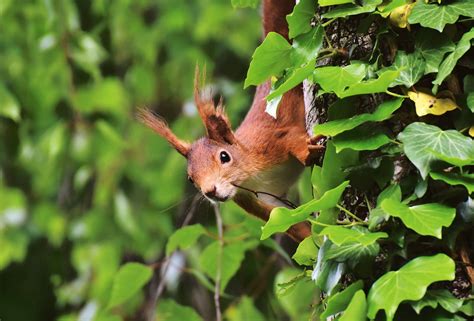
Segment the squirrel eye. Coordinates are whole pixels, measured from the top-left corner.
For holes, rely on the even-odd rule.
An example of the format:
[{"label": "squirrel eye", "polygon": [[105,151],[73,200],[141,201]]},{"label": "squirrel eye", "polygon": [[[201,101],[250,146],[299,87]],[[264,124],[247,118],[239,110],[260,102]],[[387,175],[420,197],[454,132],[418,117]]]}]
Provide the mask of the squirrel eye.
[{"label": "squirrel eye", "polygon": [[195,184],[194,183],[193,179],[189,176],[188,175],[188,180],[191,184]]},{"label": "squirrel eye", "polygon": [[228,153],[224,151],[221,151],[220,154],[220,160],[222,164],[226,163],[231,161],[231,159]]}]

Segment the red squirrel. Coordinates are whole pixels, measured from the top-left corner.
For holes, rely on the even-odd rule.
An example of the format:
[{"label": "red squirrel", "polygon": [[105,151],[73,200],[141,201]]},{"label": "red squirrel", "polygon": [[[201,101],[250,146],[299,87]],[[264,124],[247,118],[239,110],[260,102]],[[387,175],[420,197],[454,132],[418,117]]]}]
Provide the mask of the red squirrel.
[{"label": "red squirrel", "polygon": [[[165,122],[147,110],[141,110],[138,115],[142,122],[168,141],[188,162],[187,170],[189,179],[201,192],[204,196],[213,202],[223,202],[231,199],[247,212],[267,221],[273,208],[279,206],[287,206],[281,199],[297,179],[305,166],[310,165],[323,147],[314,143],[315,139],[310,139],[306,131],[305,120],[305,110],[302,86],[298,86],[283,95],[277,114],[276,119],[265,112],[267,96],[271,86],[269,81],[258,86],[252,105],[244,120],[234,133],[221,101],[216,107],[211,97],[203,95],[199,88],[199,76],[197,71],[194,86],[194,96],[197,109],[206,129],[206,136],[197,140],[191,144],[176,137]],[[295,2],[290,0],[263,0],[263,20],[264,36],[271,31],[277,32],[288,39],[288,27],[285,16],[292,12]],[[295,241],[301,241],[312,233],[309,224],[300,223],[291,227],[287,232]]]}]

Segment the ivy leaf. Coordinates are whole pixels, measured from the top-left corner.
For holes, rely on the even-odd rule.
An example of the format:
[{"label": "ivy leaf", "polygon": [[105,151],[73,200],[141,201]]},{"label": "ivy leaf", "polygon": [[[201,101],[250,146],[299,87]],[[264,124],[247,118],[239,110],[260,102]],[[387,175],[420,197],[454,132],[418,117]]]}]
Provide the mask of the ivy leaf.
[{"label": "ivy leaf", "polygon": [[415,51],[415,53],[407,54],[403,51],[398,51],[394,62],[392,66],[387,69],[394,70],[399,70],[400,72],[398,77],[390,85],[391,87],[399,85],[403,85],[408,88],[412,87],[416,83],[419,81],[424,74],[425,70],[425,62],[420,52]]},{"label": "ivy leaf", "polygon": [[317,257],[318,253],[318,249],[311,235],[310,237],[305,238],[298,246],[295,253],[292,257],[297,263],[301,265],[312,266]]},{"label": "ivy leaf", "polygon": [[378,239],[383,238],[387,238],[388,234],[381,232],[371,233],[364,229],[350,229],[345,227],[339,226],[330,226],[325,228],[318,234],[323,235],[327,235],[332,242],[338,246],[351,243],[359,243],[366,246],[375,243]]},{"label": "ivy leaf", "polygon": [[[467,96],[466,100],[468,108],[474,113],[474,75],[466,75],[466,76],[463,81],[464,86],[463,84],[464,93],[468,95]],[[474,134],[469,134],[474,137]],[[470,133],[472,128],[471,126]]]},{"label": "ivy leaf", "polygon": [[421,300],[415,301],[411,301],[410,304],[416,312],[419,315],[422,309],[428,306],[432,308],[432,309],[436,309],[438,305],[441,305],[445,310],[449,312],[454,313],[458,312],[463,304],[463,300],[457,298],[453,296],[449,290],[444,289],[440,290],[431,290],[427,291],[425,295]]},{"label": "ivy leaf", "polygon": [[138,292],[151,278],[153,273],[151,268],[145,265],[137,263],[127,263],[120,268],[115,277],[113,282],[110,300],[109,299],[108,308],[111,308],[123,303],[138,293]]},{"label": "ivy leaf", "polygon": [[256,8],[259,2],[259,0],[231,0],[231,3],[234,8],[244,8],[248,7],[252,8]]},{"label": "ivy leaf", "polygon": [[366,313],[367,315],[367,303],[364,291],[362,289],[355,293],[355,294],[347,308],[343,314],[338,321],[367,321]]},{"label": "ivy leaf", "polygon": [[384,0],[363,0],[361,5],[348,4],[333,8],[333,9],[321,16],[326,19],[330,19],[335,18],[344,17],[366,13],[375,11],[378,5],[380,5]]},{"label": "ivy leaf", "polygon": [[468,174],[464,173],[462,174],[456,173],[434,172],[430,172],[431,179],[432,178],[436,180],[441,180],[450,185],[463,185],[467,190],[469,194],[473,193],[474,191],[474,174]]},{"label": "ivy leaf", "polygon": [[334,144],[338,153],[342,150],[349,148],[349,149],[361,151],[364,150],[375,150],[379,148],[384,145],[388,144],[390,141],[389,137],[385,134],[379,129],[375,129],[370,126],[364,125],[356,128],[352,130],[344,132],[335,136],[333,139]]},{"label": "ivy leaf", "polygon": [[318,3],[320,6],[324,6],[337,5],[342,4],[353,3],[354,0],[319,0]]},{"label": "ivy leaf", "polygon": [[431,283],[439,281],[453,280],[455,275],[455,265],[452,259],[444,254],[438,254],[434,256],[429,256],[419,257],[412,260],[397,271],[392,271],[385,274],[374,283],[371,288],[368,295],[368,311],[367,316],[371,319],[375,319],[377,312],[382,309],[385,310],[386,316],[388,321],[392,321],[399,305],[402,301],[411,300],[420,300],[425,295],[427,288]]},{"label": "ivy leaf", "polygon": [[311,19],[314,17],[316,9],[316,2],[313,0],[302,0],[297,3],[294,8],[291,14],[287,15],[286,19],[288,23],[289,31],[289,38],[292,39],[301,34],[303,34],[311,30]]},{"label": "ivy leaf", "polygon": [[416,34],[415,47],[417,51],[419,51],[425,60],[426,63],[424,72],[425,74],[437,72],[440,65],[446,53],[454,51],[456,47],[452,41],[447,37],[445,35],[431,29],[422,29]]},{"label": "ivy leaf", "polygon": [[319,83],[322,89],[327,92],[334,92],[339,95],[341,93],[349,86],[355,84],[359,82],[365,77],[366,73],[366,65],[362,64],[352,64],[344,67],[332,66],[316,68],[314,71],[314,81]]},{"label": "ivy leaf", "polygon": [[420,23],[424,27],[435,29],[442,32],[446,24],[452,24],[456,22],[460,15],[470,17],[474,17],[474,3],[469,0],[461,0],[455,1],[447,5],[428,4],[421,0],[418,0],[411,13],[408,19],[409,23],[412,24]]},{"label": "ivy leaf", "polygon": [[415,103],[416,112],[419,117],[424,116],[428,114],[441,115],[449,111],[455,110],[458,106],[451,98],[447,98],[435,97],[429,94],[425,93],[421,91],[415,92],[410,90],[408,93],[409,98]]},{"label": "ivy leaf", "polygon": [[318,257],[316,261],[316,264],[312,273],[312,278],[320,289],[330,295],[334,288],[338,283],[345,271],[346,267],[345,263],[339,263],[333,260],[327,259],[327,253],[333,244],[330,240],[326,240],[321,247],[318,253]]},{"label": "ivy leaf", "polygon": [[347,89],[340,93],[336,93],[339,98],[343,98],[357,95],[379,93],[386,92],[391,83],[398,77],[400,70],[387,70],[380,74],[377,79],[371,79],[366,81],[360,82],[348,87]]},{"label": "ivy leaf", "polygon": [[350,130],[366,122],[379,122],[388,119],[401,105],[404,99],[397,99],[386,101],[379,105],[374,113],[370,114],[367,113],[354,116],[348,119],[340,119],[321,124],[314,127],[314,135],[334,136],[346,131]]},{"label": "ivy leaf", "polygon": [[[460,40],[457,44],[455,50],[447,56],[445,60],[440,65],[438,73],[435,80],[432,83],[436,85],[440,85],[446,77],[450,75],[455,67],[457,62],[471,47],[471,41],[474,37],[474,28],[470,28],[472,29],[468,32],[463,34]],[[473,9],[474,14],[474,2],[472,3]]]},{"label": "ivy leaf", "polygon": [[454,219],[456,213],[455,209],[438,203],[434,203],[419,205],[410,207],[394,199],[387,199],[382,202],[381,207],[383,210],[391,216],[400,218],[404,224],[406,226],[421,235],[427,235],[436,237],[441,239],[442,233],[442,227],[446,227],[450,226]]},{"label": "ivy leaf", "polygon": [[[223,247],[221,261],[222,264],[221,269],[221,290],[224,290],[231,278],[233,277],[240,267],[245,255],[245,252],[253,248],[257,245],[257,241],[253,242],[240,242],[228,244]],[[216,280],[217,267],[219,250],[219,245],[218,241],[214,241],[205,248],[200,257],[200,266],[204,273],[214,280]]]},{"label": "ivy leaf", "polygon": [[419,122],[415,122],[406,127],[398,136],[398,140],[402,141],[404,151],[409,160],[418,168],[423,178],[426,178],[434,161],[441,159],[458,166],[468,165],[474,163],[474,141],[470,138],[463,135],[459,132],[455,130],[450,130],[444,131],[437,127]]},{"label": "ivy leaf", "polygon": [[274,208],[271,212],[270,217],[266,224],[263,226],[262,231],[261,240],[263,240],[278,232],[285,232],[293,225],[305,220],[314,212],[335,207],[347,185],[350,183],[347,180],[335,188],[328,191],[323,194],[320,199],[315,199],[294,209],[290,209],[282,207]]},{"label": "ivy leaf", "polygon": [[166,255],[168,256],[174,251],[179,248],[184,250],[188,248],[194,244],[200,236],[206,234],[205,228],[200,224],[194,224],[196,225],[191,225],[183,227],[175,231],[170,237],[166,246]]},{"label": "ivy leaf", "polygon": [[[279,86],[274,90],[270,92],[266,99],[267,99],[268,104],[279,97],[281,98],[282,95],[293,88],[301,83],[313,73],[314,67],[313,63],[308,63],[308,64],[300,68],[295,69],[287,79]],[[274,117],[276,119],[276,112]]]},{"label": "ivy leaf", "polygon": [[362,289],[363,289],[363,280],[359,280],[352,284],[342,291],[337,293],[333,295],[328,299],[326,308],[320,317],[321,320],[325,320],[329,317],[345,310],[349,304],[355,293]]},{"label": "ivy leaf", "polygon": [[[374,257],[379,253],[380,248],[379,244],[374,241],[370,237],[365,240],[364,239],[365,243],[357,242],[358,241],[352,242],[348,241],[344,242],[339,245],[335,244],[332,244],[326,253],[325,258],[329,260],[334,260],[338,262],[346,262],[353,268],[362,260],[367,258]],[[366,228],[358,227],[353,227],[363,233],[369,233]]]},{"label": "ivy leaf", "polygon": [[274,32],[269,32],[260,46],[255,51],[252,58],[244,85],[245,88],[251,85],[258,85],[272,76],[280,74],[283,70],[291,65],[291,61],[290,58],[292,50],[291,46],[285,38],[279,34]]},{"label": "ivy leaf", "polygon": [[293,66],[299,66],[305,64],[310,64],[314,66],[314,62],[317,57],[319,52],[323,44],[324,28],[319,25],[309,32],[301,35],[297,37],[293,40],[292,49],[293,47],[292,56]]}]

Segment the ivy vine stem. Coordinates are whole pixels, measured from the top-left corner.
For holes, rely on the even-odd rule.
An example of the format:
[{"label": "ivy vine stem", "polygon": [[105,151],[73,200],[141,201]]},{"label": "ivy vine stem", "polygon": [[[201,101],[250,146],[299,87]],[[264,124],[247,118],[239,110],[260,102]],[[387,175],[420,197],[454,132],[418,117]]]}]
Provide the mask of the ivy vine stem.
[{"label": "ivy vine stem", "polygon": [[361,223],[365,223],[364,221],[348,210],[342,206],[338,204],[339,205],[336,205],[337,208],[345,213],[357,221]]},{"label": "ivy vine stem", "polygon": [[402,95],[400,94],[394,93],[388,90],[386,90],[385,93],[392,96],[400,98],[408,98],[410,97],[406,95]]}]

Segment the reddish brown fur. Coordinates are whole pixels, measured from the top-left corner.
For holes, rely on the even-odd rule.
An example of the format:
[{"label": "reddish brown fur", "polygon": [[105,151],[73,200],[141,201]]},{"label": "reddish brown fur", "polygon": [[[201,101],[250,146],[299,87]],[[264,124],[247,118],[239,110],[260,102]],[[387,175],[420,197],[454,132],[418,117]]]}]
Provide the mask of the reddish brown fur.
[{"label": "reddish brown fur", "polygon": [[[305,112],[302,88],[298,86],[284,94],[278,110],[276,119],[265,112],[266,102],[265,98],[270,90],[270,83],[266,82],[258,87],[251,107],[243,122],[234,134],[224,110],[222,102],[215,106],[210,96],[203,95],[199,88],[200,77],[197,69],[195,80],[195,101],[200,116],[206,128],[207,136],[196,141],[191,145],[178,139],[162,120],[155,117],[151,112],[140,111],[140,117],[144,123],[166,139],[183,155],[188,159],[188,175],[205,196],[212,200],[224,201],[231,198],[246,211],[266,221],[274,207],[283,205],[272,199],[260,197],[251,192],[238,188],[239,186],[283,197],[294,182],[305,165],[311,164],[316,150],[308,147],[308,137],[305,127]],[[263,11],[264,35],[273,30],[288,38],[288,29],[285,18],[292,10],[295,1],[281,0],[265,0]],[[300,241],[310,235],[310,226],[304,222],[292,227],[288,232],[293,239]],[[221,156],[225,152],[231,160],[223,162]]]}]

